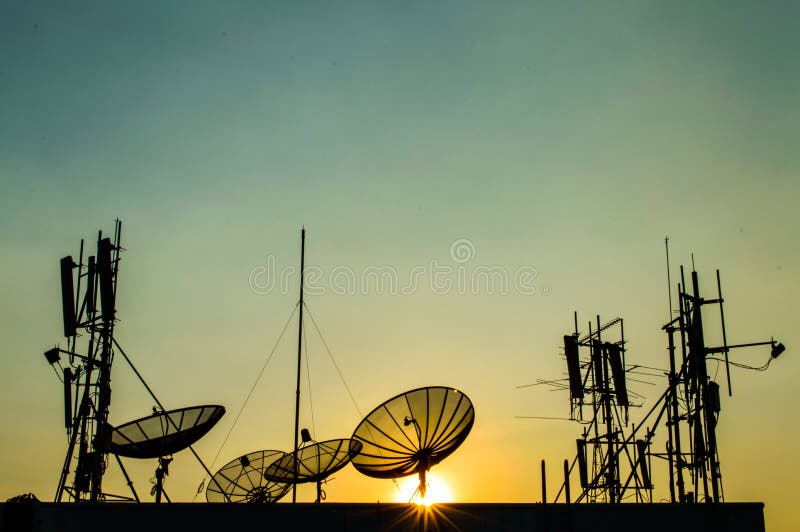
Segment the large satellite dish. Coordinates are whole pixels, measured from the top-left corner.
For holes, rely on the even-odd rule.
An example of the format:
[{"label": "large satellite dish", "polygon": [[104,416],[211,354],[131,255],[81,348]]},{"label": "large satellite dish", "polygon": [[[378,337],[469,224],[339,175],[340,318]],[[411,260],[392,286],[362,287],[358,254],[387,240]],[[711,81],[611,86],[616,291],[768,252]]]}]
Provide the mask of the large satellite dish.
[{"label": "large satellite dish", "polygon": [[275,461],[265,469],[264,476],[267,480],[275,482],[294,483],[317,482],[317,503],[323,498],[321,483],[332,474],[346,466],[362,450],[362,442],[351,439],[333,439],[307,445]]},{"label": "large satellite dish", "polygon": [[287,482],[276,482],[268,480],[264,477],[264,471],[277,460],[281,459],[287,456],[285,452],[273,450],[261,450],[243,455],[223,466],[211,479],[206,490],[206,498],[208,502],[261,503],[268,503],[275,502],[284,496],[291,489],[291,484]]},{"label": "large satellite dish", "polygon": [[354,467],[363,474],[377,478],[397,478],[417,473],[420,480],[419,491],[423,498],[426,492],[426,472],[452,453],[466,438],[474,424],[474,408],[468,397],[456,389],[445,387],[426,387],[409,391],[392,398],[376,408],[358,425],[352,437],[363,444],[362,450],[353,460]]},{"label": "large satellite dish", "polygon": [[217,405],[203,405],[156,413],[116,427],[112,432],[109,452],[121,456],[140,459],[157,458],[173,454],[190,446],[207,433],[225,413],[224,407]]}]

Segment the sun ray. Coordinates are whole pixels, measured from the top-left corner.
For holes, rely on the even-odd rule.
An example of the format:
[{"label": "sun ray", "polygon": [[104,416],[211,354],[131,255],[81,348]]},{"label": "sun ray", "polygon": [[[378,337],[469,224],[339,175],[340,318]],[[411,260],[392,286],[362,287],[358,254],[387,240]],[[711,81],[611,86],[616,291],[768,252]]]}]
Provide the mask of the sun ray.
[{"label": "sun ray", "polygon": [[451,489],[439,475],[428,473],[427,478],[427,489],[425,497],[423,499],[419,492],[418,477],[415,475],[403,478],[399,481],[396,502],[412,502],[419,505],[429,506],[436,503],[440,503],[453,502],[453,494]]}]

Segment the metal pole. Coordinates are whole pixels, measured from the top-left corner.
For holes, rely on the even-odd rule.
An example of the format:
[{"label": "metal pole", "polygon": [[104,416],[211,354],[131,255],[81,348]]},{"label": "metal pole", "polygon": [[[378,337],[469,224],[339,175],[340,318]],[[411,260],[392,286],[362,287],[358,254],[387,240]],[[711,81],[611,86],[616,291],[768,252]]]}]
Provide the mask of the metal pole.
[{"label": "metal pole", "polygon": [[611,397],[610,380],[608,364],[608,357],[606,356],[605,349],[601,341],[601,328],[600,315],[596,316],[598,332],[597,330],[598,355],[601,357],[601,368],[603,416],[606,427],[607,451],[606,459],[608,463],[606,482],[609,493],[609,502],[616,502],[617,496],[617,467],[615,459],[614,448],[611,405]]},{"label": "metal pole", "polygon": [[666,446],[666,453],[668,458],[669,476],[670,503],[675,503],[676,501],[675,487],[674,468],[673,449],[671,426],[672,422],[670,412],[668,409],[667,412],[668,435],[669,437]]},{"label": "metal pole", "polygon": [[589,491],[590,486],[593,491],[592,493],[593,499],[596,495],[596,491],[598,484],[598,479],[599,475],[597,465],[597,457],[600,438],[598,415],[599,408],[598,405],[598,392],[601,381],[601,375],[598,375],[598,366],[595,361],[596,356],[600,356],[596,353],[596,341],[593,336],[592,320],[588,321],[589,335],[590,357],[590,368],[592,380],[592,407],[593,411],[592,426],[594,433],[594,439],[592,440],[591,481],[585,492]]},{"label": "metal pole", "polygon": [[547,499],[546,476],[546,467],[544,458],[541,461],[541,473],[542,495],[542,503],[545,504],[547,503]]},{"label": "metal pole", "polygon": [[302,339],[303,323],[304,265],[305,229],[301,229],[301,254],[300,277],[299,313],[297,370],[296,387],[295,416],[294,431],[294,464],[292,494],[292,502],[296,503],[296,482],[298,475],[298,468],[297,453],[299,446],[298,442],[299,426],[300,390],[302,359]]},{"label": "metal pole", "polygon": [[[125,352],[116,339],[111,339],[131,369],[138,378],[162,412],[167,411],[144,379]],[[190,451],[200,464],[213,483],[219,488],[226,500],[226,502],[231,502],[229,497],[215,479],[213,474],[206,465],[194,449],[193,446],[188,446]],[[177,430],[178,426],[172,418],[168,416],[166,416],[170,424]]]},{"label": "metal pole", "polygon": [[116,460],[123,474],[127,484],[133,495],[136,502],[141,502],[130,478],[119,456],[115,454]]},{"label": "metal pole", "polygon": [[698,412],[698,419],[702,417],[707,434],[706,455],[710,469],[711,477],[712,501],[719,502],[719,475],[717,459],[717,453],[714,415],[709,403],[709,380],[707,370],[701,307],[702,303],[699,292],[699,285],[697,271],[692,271],[692,278],[694,299],[693,304],[694,317],[692,325],[694,329],[694,354],[697,367],[699,380],[698,394],[702,410]]},{"label": "metal pole", "polygon": [[[671,327],[666,331],[668,332],[670,372],[669,377],[671,412],[668,417],[671,423],[670,432],[670,440],[674,445],[675,464],[677,476],[678,499],[679,503],[684,501],[684,486],[682,470],[682,454],[680,438],[680,422],[678,396],[678,379],[676,371],[675,350],[674,337],[675,329]],[[670,463],[672,464],[673,449],[670,446]]]},{"label": "metal pole", "polygon": [[718,292],[718,296],[720,313],[722,338],[723,338],[723,350],[725,358],[726,375],[729,397],[732,396],[732,386],[731,381],[728,348],[726,334],[723,304],[723,299],[721,291],[720,271],[717,268],[716,272]]},{"label": "metal pole", "polygon": [[571,504],[570,482],[569,473],[569,463],[567,459],[565,459],[563,464],[564,472],[564,479],[565,493],[566,503]]},{"label": "metal pole", "polygon": [[112,277],[112,310],[107,314],[104,307],[102,312],[103,326],[100,331],[102,342],[97,384],[98,394],[95,416],[94,437],[92,443],[93,452],[92,457],[91,493],[89,498],[94,502],[100,500],[102,496],[102,483],[105,467],[107,428],[107,421],[110,407],[111,395],[111,388],[110,384],[113,355],[112,349],[114,328],[116,293],[121,245],[120,239],[121,231],[121,221],[115,220],[114,240],[98,238],[98,257],[105,246],[104,242],[108,243],[109,273]]},{"label": "metal pole", "polygon": [[160,464],[156,471],[156,476],[155,499],[155,503],[161,503],[161,500],[163,488],[163,478],[164,472]]},{"label": "metal pole", "polygon": [[[620,326],[620,346],[622,362],[623,374],[625,373],[626,363],[626,350],[625,345],[626,345],[624,333],[624,322],[621,318],[619,322]],[[628,417],[627,408],[626,409],[626,425],[628,421]]]},{"label": "metal pole", "polygon": [[[74,478],[75,482],[73,496],[76,503],[80,500],[82,492],[78,480],[78,472],[83,469],[82,465],[86,459],[83,451],[88,446],[86,430],[87,419],[90,413],[89,404],[90,390],[92,386],[92,375],[95,365],[95,347],[97,330],[96,321],[96,312],[90,308],[91,314],[89,321],[89,336],[87,358],[88,359],[84,365],[84,387],[80,410],[80,414],[76,419],[74,431],[78,431],[78,439],[73,436],[65,463],[64,476],[59,485],[59,489],[56,496],[56,502],[60,502],[65,486],[72,454],[74,454],[74,446],[78,445],[78,459]],[[76,380],[76,397],[80,388],[80,382]],[[96,270],[94,279],[89,282],[96,282]],[[98,233],[98,241],[102,234]]]},{"label": "metal pole", "polygon": [[[80,427],[80,422],[84,414],[85,406],[89,393],[85,393],[80,406],[73,421],[73,425],[66,457],[64,463],[56,492],[55,502],[61,502],[65,484],[68,477],[73,456],[74,449],[76,445]],[[76,385],[76,397],[78,389]]]}]

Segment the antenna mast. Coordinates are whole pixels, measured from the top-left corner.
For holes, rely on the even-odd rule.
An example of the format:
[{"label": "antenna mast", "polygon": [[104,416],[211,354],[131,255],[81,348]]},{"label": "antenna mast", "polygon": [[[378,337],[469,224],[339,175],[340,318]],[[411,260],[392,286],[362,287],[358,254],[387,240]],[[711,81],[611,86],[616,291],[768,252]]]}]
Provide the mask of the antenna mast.
[{"label": "antenna mast", "polygon": [[[718,449],[717,427],[721,409],[720,385],[708,370],[709,360],[724,364],[729,396],[731,391],[729,352],[733,349],[758,346],[771,346],[770,357],[765,365],[759,368],[738,364],[741,368],[764,371],[771,361],[782,353],[785,347],[774,340],[732,345],[728,343],[723,308],[723,302],[719,269],[716,273],[718,298],[709,300],[701,296],[699,279],[692,254],[693,268],[688,286],[681,266],[681,281],[678,285],[678,315],[661,328],[667,333],[670,369],[668,390],[662,398],[671,405],[668,414],[669,443],[666,456],[670,465],[670,490],[673,502],[685,503],[700,502],[723,502],[724,496]],[[708,346],[704,323],[703,308],[708,305],[718,306],[721,325],[722,346]],[[680,347],[681,359],[676,359],[676,349]],[[681,442],[689,442],[688,449]]]},{"label": "antenna mast", "polygon": [[670,273],[669,243],[669,238],[668,235],[665,239],[666,263],[667,282],[668,290],[668,297],[669,305],[668,320],[672,319],[673,312],[672,291],[672,287]]},{"label": "antenna mast", "polygon": [[[78,264],[69,256],[61,259],[62,305],[64,317],[64,335],[67,340],[67,350],[56,347],[47,351],[45,356],[49,363],[64,368],[65,425],[69,439],[68,449],[56,491],[55,502],[61,502],[65,490],[75,501],[88,500],[94,502],[103,500],[102,481],[106,466],[110,434],[108,420],[111,397],[111,369],[113,361],[114,329],[116,318],[115,302],[121,247],[121,222],[116,219],[113,240],[98,232],[97,255],[88,257],[87,264],[83,263],[83,240]],[[85,331],[87,344],[85,354],[78,353],[79,331]],[[60,354],[68,355],[68,367],[62,367]],[[73,471],[74,461],[74,479],[72,485],[67,484],[68,475]],[[74,271],[77,267],[77,290],[73,290]],[[100,304],[99,313],[96,305],[99,298]]]},{"label": "antenna mast", "polygon": [[[297,456],[297,452],[299,447],[298,441],[299,429],[300,387],[301,378],[302,358],[303,321],[304,267],[305,230],[303,226],[301,230],[301,252],[300,275],[299,317],[298,338],[298,348],[296,390],[294,434],[294,456]],[[292,491],[292,502],[296,503],[296,483],[298,476],[298,460],[294,460],[294,465]]]},{"label": "antenna mast", "polygon": [[[650,464],[646,457],[650,444],[650,438],[635,440],[624,435],[628,419],[628,409],[632,406],[627,389],[625,359],[626,344],[622,317],[604,323],[596,316],[596,330],[589,321],[589,333],[582,336],[578,330],[576,313],[574,334],[564,336],[564,349],[568,368],[571,412],[570,418],[583,421],[583,405],[592,406],[591,419],[585,420],[588,424],[577,443],[577,455],[573,467],[577,462],[582,490],[576,501],[619,503],[630,493],[638,503],[652,500],[652,484],[650,478]],[[581,349],[589,353],[581,359]]]}]

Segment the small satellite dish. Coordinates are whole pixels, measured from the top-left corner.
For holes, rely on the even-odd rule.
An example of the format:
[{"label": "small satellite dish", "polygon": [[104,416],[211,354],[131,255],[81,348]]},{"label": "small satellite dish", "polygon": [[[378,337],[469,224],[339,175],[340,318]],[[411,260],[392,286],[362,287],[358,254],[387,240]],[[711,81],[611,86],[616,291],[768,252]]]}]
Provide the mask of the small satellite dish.
[{"label": "small satellite dish", "polygon": [[246,454],[235,459],[222,467],[209,482],[206,492],[206,498],[208,502],[258,503],[270,503],[278,501],[290,490],[291,484],[284,482],[275,482],[267,480],[264,476],[265,469],[276,461],[288,456],[284,452],[275,450],[263,450]]},{"label": "small satellite dish", "polygon": [[352,437],[363,444],[362,450],[353,460],[354,468],[370,477],[392,479],[417,473],[420,480],[419,491],[423,498],[426,492],[426,472],[451,454],[466,438],[474,424],[474,408],[468,397],[460,391],[446,387],[426,387],[409,391],[392,398],[376,408],[358,425]]},{"label": "small satellite dish", "polygon": [[346,466],[362,450],[362,443],[351,439],[333,439],[325,441],[313,443],[300,448],[295,453],[287,454],[282,458],[275,461],[264,470],[264,477],[268,480],[273,482],[298,483],[317,482],[317,502],[324,498],[321,488],[321,483],[332,474]]},{"label": "small satellite dish", "polygon": [[224,407],[217,405],[204,405],[173,410],[165,412],[158,412],[151,415],[119,426],[112,430],[109,452],[120,456],[139,459],[149,459],[167,456],[189,447],[207,433],[225,413]]}]

